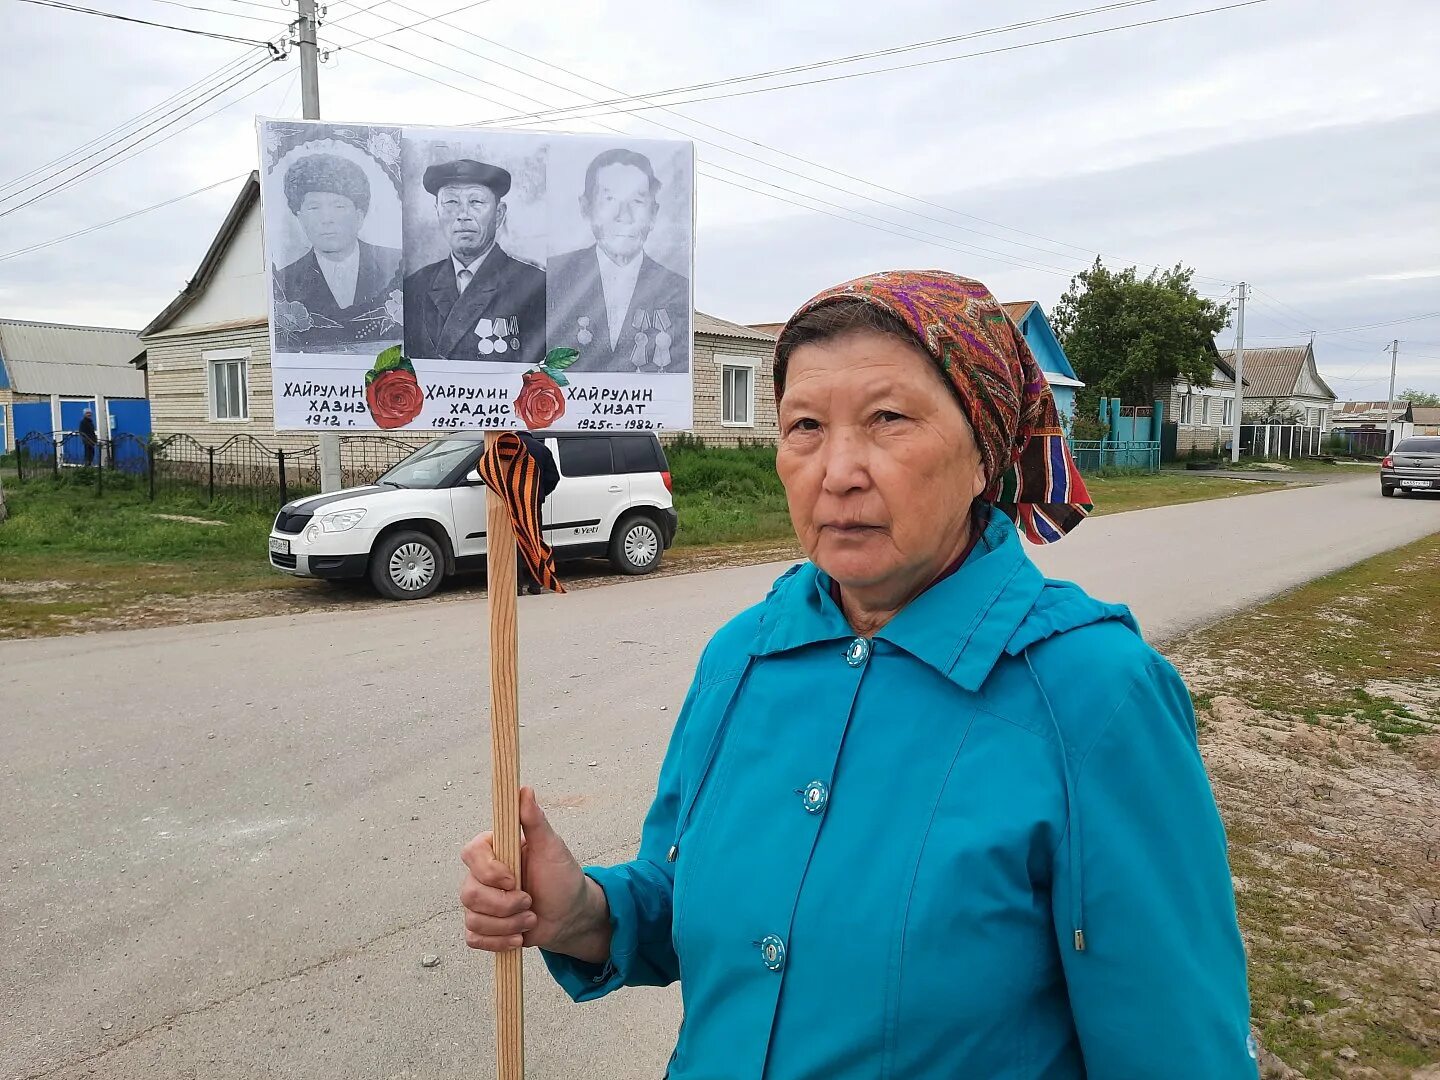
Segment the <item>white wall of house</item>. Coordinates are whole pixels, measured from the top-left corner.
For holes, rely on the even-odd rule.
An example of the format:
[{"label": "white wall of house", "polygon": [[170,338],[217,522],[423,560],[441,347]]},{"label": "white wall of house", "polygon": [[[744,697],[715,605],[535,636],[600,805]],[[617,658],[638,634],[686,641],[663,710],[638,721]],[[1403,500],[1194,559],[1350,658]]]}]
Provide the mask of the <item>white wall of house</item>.
[{"label": "white wall of house", "polygon": [[228,324],[265,318],[268,311],[265,277],[261,217],[257,206],[252,206],[244,216],[207,287],[166,329],[170,331]]}]

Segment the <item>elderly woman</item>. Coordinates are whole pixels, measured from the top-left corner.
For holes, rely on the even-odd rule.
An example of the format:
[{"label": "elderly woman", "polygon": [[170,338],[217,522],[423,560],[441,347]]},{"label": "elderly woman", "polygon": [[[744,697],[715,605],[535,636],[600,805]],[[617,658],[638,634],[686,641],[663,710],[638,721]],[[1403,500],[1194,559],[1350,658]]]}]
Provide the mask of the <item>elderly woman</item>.
[{"label": "elderly woman", "polygon": [[470,872],[461,889],[469,945],[493,951],[540,946],[555,978],[578,1001],[628,986],[681,982],[686,1015],[667,1074],[674,1080],[757,1078],[1108,1078],[1226,1080],[1256,1076],[1244,967],[1223,833],[1197,747],[1189,694],[1172,667],[1145,643],[1128,611],[1041,576],[1019,543],[1058,541],[1090,511],[1088,495],[1068,453],[1048,386],[1021,336],[981,283],[934,272],[877,274],[825,291],[794,314],[776,344],[775,377],[781,432],[777,466],[808,562],[784,574],[765,600],[722,627],[706,648],[669,747],[635,861],[582,871],[526,789],[520,799],[527,840],[522,890],[480,835],[462,853]]}]

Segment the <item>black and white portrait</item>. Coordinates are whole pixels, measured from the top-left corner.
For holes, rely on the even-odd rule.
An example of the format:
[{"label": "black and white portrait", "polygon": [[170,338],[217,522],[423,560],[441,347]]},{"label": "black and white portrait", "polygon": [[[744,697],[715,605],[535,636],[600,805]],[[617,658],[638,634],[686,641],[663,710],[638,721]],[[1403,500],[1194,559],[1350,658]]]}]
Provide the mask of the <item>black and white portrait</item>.
[{"label": "black and white portrait", "polygon": [[540,365],[546,353],[546,276],[543,269],[545,248],[546,148],[542,141],[513,136],[507,139],[461,138],[452,130],[435,136],[408,128],[404,139],[406,271],[404,286],[405,351],[410,358]]},{"label": "black and white portrait", "polygon": [[263,149],[267,166],[264,178],[275,346],[278,352],[374,354],[401,340],[402,232],[399,129],[343,125],[291,125],[267,124]]},{"label": "black and white portrait", "polygon": [[551,149],[551,255],[547,264],[549,346],[575,348],[580,355],[572,371],[642,374],[689,371],[691,350],[689,254],[691,248],[693,164],[687,147],[674,144],[637,142],[625,147],[606,147],[599,139],[579,139]]}]

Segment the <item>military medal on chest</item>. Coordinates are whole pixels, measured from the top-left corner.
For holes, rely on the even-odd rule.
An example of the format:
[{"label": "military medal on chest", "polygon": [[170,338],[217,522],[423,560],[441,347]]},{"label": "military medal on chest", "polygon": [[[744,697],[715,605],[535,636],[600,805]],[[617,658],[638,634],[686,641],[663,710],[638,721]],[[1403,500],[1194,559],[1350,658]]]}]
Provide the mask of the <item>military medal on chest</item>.
[{"label": "military medal on chest", "polygon": [[590,316],[580,316],[577,320],[577,326],[576,339],[580,346],[588,346],[593,340],[593,333],[590,328],[591,319]]},{"label": "military medal on chest", "polygon": [[477,337],[477,349],[481,355],[504,354],[512,351],[519,352],[520,345],[518,316],[490,319],[483,318],[478,320],[475,330]]}]

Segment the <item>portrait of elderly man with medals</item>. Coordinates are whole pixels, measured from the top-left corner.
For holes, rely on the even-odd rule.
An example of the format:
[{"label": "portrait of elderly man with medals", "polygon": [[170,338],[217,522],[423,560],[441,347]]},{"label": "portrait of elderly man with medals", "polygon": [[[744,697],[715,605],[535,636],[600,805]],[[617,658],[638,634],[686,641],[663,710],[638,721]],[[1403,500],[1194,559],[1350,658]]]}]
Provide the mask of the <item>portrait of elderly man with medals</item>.
[{"label": "portrait of elderly man with medals", "polygon": [[539,365],[545,354],[546,272],[511,256],[499,245],[498,236],[507,219],[505,198],[511,187],[511,174],[502,168],[468,158],[426,167],[422,179],[424,190],[433,196],[440,231],[449,249],[449,255],[410,274],[404,284],[405,351],[412,358],[509,362]]},{"label": "portrait of elderly man with medals", "polygon": [[615,372],[649,374],[688,371],[690,344],[690,286],[686,277],[663,266],[644,250],[660,211],[661,183],[648,157],[630,149],[610,149],[596,156],[587,167],[579,209],[596,241],[590,246],[550,258],[547,266],[551,293],[549,335],[551,346],[575,348],[581,354],[571,370],[578,372]]}]

